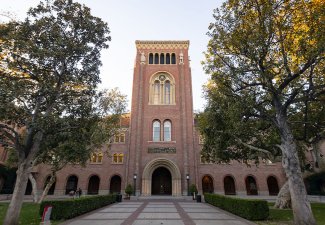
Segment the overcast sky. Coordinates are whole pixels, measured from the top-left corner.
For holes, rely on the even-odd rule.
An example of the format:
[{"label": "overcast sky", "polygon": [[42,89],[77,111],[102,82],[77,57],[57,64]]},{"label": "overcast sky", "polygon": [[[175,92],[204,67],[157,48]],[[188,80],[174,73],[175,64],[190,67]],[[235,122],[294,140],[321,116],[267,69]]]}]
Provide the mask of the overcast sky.
[{"label": "overcast sky", "polygon": [[[209,23],[213,21],[212,13],[214,9],[220,6],[223,1],[217,0],[121,0],[78,0],[91,8],[92,14],[101,18],[109,24],[112,40],[109,44],[110,48],[102,52],[102,59],[103,65],[101,69],[101,77],[102,81],[101,88],[108,88],[119,87],[122,93],[126,94],[130,103],[132,91],[132,82],[134,61],[136,52],[135,44],[135,40],[189,40],[190,44],[189,53],[191,61],[194,110],[202,110],[204,106],[205,101],[202,96],[202,85],[206,82],[208,77],[203,71],[201,62],[204,58],[203,53],[206,49],[208,38],[205,34],[208,30]],[[8,11],[14,13],[20,19],[25,18],[27,9],[38,4],[39,0],[0,0],[0,12]],[[129,102],[129,110],[131,106]]]}]

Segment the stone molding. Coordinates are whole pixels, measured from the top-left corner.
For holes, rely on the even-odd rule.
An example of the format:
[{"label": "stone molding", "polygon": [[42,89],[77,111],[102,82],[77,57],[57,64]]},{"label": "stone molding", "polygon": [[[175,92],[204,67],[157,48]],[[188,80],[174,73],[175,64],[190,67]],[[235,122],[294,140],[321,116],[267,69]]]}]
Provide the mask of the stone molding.
[{"label": "stone molding", "polygon": [[189,43],[188,39],[187,41],[142,41],[138,40],[134,43],[136,43],[136,48],[139,49],[152,49],[150,50],[157,49],[188,49],[189,47]]}]

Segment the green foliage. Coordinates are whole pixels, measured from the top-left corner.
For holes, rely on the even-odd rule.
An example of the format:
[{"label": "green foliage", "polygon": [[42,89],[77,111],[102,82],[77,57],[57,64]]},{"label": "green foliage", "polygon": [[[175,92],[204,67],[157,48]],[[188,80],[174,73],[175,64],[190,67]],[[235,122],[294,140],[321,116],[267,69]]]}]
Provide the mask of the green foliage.
[{"label": "green foliage", "polygon": [[192,196],[194,192],[196,195],[198,192],[197,188],[195,184],[191,184],[189,187],[189,192]]},{"label": "green foliage", "polygon": [[115,195],[106,195],[104,196],[82,197],[83,198],[65,200],[61,200],[45,201],[41,203],[39,213],[42,216],[45,206],[49,205],[53,206],[51,215],[51,219],[55,220],[66,219],[74,218],[75,217],[91,211],[113,203],[117,200]]},{"label": "green foliage", "polygon": [[300,0],[290,2],[270,1],[228,0],[222,6],[214,11],[214,21],[210,24],[208,35],[210,39],[205,55],[206,59],[203,63],[206,73],[210,75],[210,79],[205,88],[205,92],[208,103],[206,109],[199,117],[200,131],[205,137],[205,143],[202,154],[208,160],[214,162],[227,161],[231,159],[255,160],[257,163],[260,157],[273,160],[282,154],[284,135],[284,127],[289,128],[289,137],[292,133],[299,147],[298,149],[302,160],[306,146],[316,143],[324,137],[325,108],[324,103],[324,53],[325,47],[323,15],[320,2]]},{"label": "green foliage", "polygon": [[237,215],[244,218],[251,220],[264,220],[268,218],[269,214],[269,208],[267,202],[268,201],[260,200],[242,199],[230,197],[215,194],[211,194],[205,193],[207,194],[204,194],[205,201],[210,204]]},{"label": "green foliage", "polygon": [[130,184],[128,184],[125,189],[125,193],[129,196],[133,193],[134,189],[133,191],[133,186]]}]

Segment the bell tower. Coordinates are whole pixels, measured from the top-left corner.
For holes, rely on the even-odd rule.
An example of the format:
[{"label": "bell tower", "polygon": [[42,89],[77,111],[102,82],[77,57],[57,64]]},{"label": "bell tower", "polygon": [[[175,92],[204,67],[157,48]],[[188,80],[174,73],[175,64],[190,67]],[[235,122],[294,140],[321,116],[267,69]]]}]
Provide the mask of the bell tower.
[{"label": "bell tower", "polygon": [[194,152],[193,131],[193,113],[191,72],[188,55],[189,41],[136,41],[136,54],[134,70],[133,81],[130,134],[129,150],[126,176],[129,184],[136,184],[136,189],[137,195],[142,195],[146,196],[155,195],[169,195],[178,196],[187,194],[189,183],[195,183],[197,178],[196,161]]}]

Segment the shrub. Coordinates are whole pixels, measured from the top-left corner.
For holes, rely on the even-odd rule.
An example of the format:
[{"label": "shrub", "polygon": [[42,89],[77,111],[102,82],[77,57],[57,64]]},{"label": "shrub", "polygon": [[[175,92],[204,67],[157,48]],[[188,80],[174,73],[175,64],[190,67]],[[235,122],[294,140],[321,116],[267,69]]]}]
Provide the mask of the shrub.
[{"label": "shrub", "polygon": [[222,196],[224,195],[210,194],[206,193],[205,195],[204,193],[205,201],[208,203],[215,206],[249,220],[264,220],[268,218],[269,214],[269,208],[267,202],[268,201],[262,200],[244,199]]},{"label": "shrub", "polygon": [[133,192],[133,188],[131,184],[128,184],[126,188],[125,187],[125,192],[128,196],[129,198],[130,196]]},{"label": "shrub", "polygon": [[116,202],[116,196],[114,195],[100,195],[102,196],[83,197],[83,198],[63,200],[43,201],[40,206],[40,210],[39,212],[41,216],[42,216],[45,206],[49,205],[53,206],[52,207],[51,219],[56,220],[65,219],[69,219],[80,215],[88,212]]},{"label": "shrub", "polygon": [[197,188],[195,184],[191,184],[189,188],[189,192],[192,196],[194,192],[196,195],[198,192]]}]

